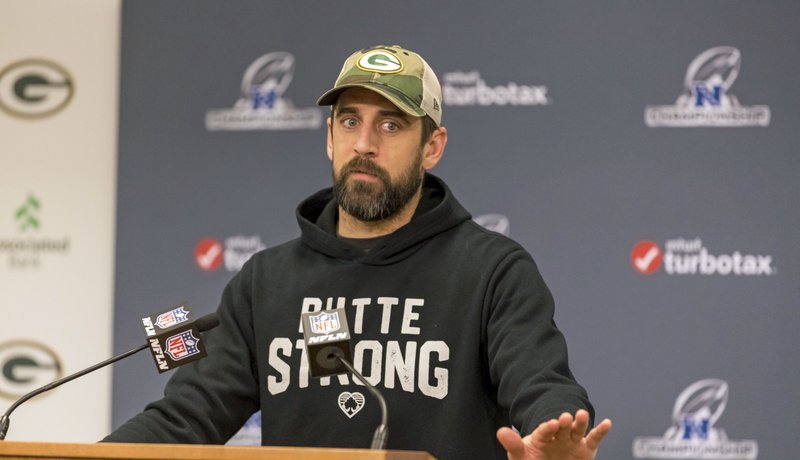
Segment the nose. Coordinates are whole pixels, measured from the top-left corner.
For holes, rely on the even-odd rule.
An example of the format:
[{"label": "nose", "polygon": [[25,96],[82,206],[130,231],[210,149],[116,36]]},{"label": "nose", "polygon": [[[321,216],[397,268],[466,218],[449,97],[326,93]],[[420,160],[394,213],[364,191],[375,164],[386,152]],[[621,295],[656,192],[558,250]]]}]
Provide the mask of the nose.
[{"label": "nose", "polygon": [[353,149],[356,153],[360,155],[372,157],[377,155],[377,150],[378,136],[371,127],[365,124],[360,127]]}]

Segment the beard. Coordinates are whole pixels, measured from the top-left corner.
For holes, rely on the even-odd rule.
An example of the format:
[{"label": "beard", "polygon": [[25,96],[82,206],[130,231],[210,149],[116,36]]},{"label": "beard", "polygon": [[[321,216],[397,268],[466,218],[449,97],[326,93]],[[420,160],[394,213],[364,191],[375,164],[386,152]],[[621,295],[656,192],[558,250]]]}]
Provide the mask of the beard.
[{"label": "beard", "polygon": [[[359,220],[369,222],[382,220],[392,217],[409,202],[419,189],[423,180],[422,167],[422,151],[420,150],[412,165],[400,174],[394,183],[387,171],[366,158],[358,156],[345,165],[338,174],[333,170],[333,194],[339,206],[350,215]],[[371,174],[379,179],[379,183],[369,183],[357,180],[347,181],[352,172],[359,172]]]}]

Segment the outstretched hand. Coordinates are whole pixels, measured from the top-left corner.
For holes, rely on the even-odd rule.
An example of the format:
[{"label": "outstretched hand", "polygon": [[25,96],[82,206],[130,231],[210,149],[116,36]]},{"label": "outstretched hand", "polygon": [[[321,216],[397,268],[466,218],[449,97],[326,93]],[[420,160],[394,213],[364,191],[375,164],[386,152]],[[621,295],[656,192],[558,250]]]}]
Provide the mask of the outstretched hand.
[{"label": "outstretched hand", "polygon": [[562,413],[558,419],[552,419],[542,423],[529,435],[522,437],[515,431],[507,427],[500,428],[497,432],[497,438],[506,450],[509,460],[591,460],[595,458],[599,444],[611,429],[613,423],[608,419],[604,420],[584,436],[589,424],[589,413],[585,410],[578,410],[574,418],[570,413]]}]

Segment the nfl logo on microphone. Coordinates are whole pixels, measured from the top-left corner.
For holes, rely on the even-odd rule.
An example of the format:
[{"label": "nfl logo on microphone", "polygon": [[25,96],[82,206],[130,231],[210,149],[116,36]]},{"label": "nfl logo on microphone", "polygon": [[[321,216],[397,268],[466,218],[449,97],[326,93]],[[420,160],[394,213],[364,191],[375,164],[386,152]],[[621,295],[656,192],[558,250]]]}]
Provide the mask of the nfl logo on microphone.
[{"label": "nfl logo on microphone", "polygon": [[170,311],[162,314],[157,317],[155,324],[161,329],[165,329],[170,327],[184,322],[188,320],[188,316],[189,312],[185,310],[185,306],[181,306]]},{"label": "nfl logo on microphone", "polygon": [[315,334],[324,334],[338,331],[341,327],[338,312],[322,312],[315,316],[310,316],[309,320],[312,332]]},{"label": "nfl logo on microphone", "polygon": [[199,339],[194,336],[191,330],[189,330],[177,335],[169,337],[167,340],[167,347],[166,351],[173,360],[176,361],[199,354],[200,352],[198,345]]}]

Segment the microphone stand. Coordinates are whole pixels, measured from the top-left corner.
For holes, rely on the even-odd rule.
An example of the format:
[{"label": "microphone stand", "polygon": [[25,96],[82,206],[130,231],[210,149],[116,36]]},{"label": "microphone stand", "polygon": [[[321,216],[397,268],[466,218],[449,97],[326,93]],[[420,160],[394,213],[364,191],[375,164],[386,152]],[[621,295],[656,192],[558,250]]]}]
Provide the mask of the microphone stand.
[{"label": "microphone stand", "polygon": [[42,387],[32,391],[22,397],[9,407],[5,414],[0,419],[0,441],[5,439],[10,423],[10,415],[17,407],[26,401],[40,394],[55,388],[63,384],[108,365],[148,348],[149,344],[144,344],[121,354],[108,359],[83,370],[52,382]]},{"label": "microphone stand", "polygon": [[381,393],[372,385],[346,360],[339,356],[334,355],[351,373],[359,379],[374,396],[378,399],[381,411],[381,423],[375,430],[370,448],[380,450],[385,449],[388,437],[388,412],[385,400]]},{"label": "microphone stand", "polygon": [[[78,372],[62,378],[33,391],[25,395],[11,405],[2,417],[0,417],[0,441],[5,439],[10,423],[10,415],[17,407],[26,401],[40,394],[55,388],[63,384],[132,355],[150,347],[148,342],[121,354],[115,356]],[[200,333],[210,330],[219,324],[219,319],[215,313],[210,313],[199,318],[194,322]]]}]

